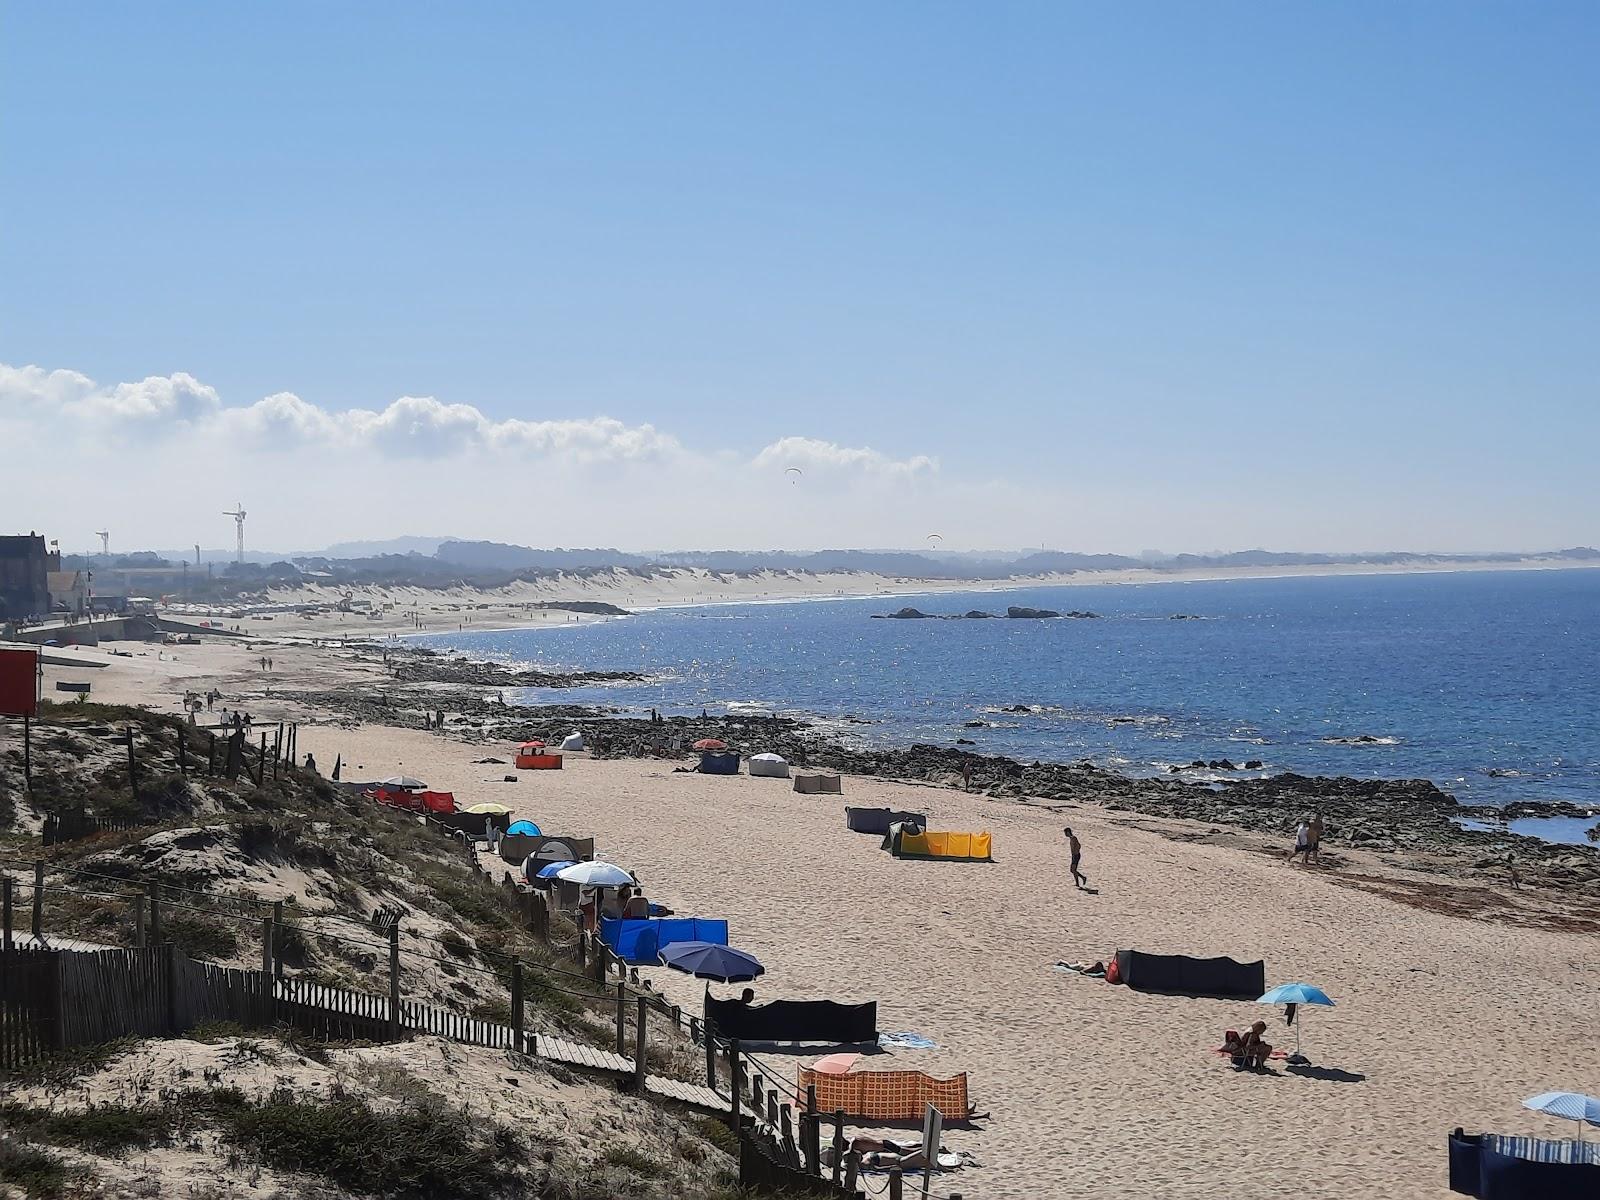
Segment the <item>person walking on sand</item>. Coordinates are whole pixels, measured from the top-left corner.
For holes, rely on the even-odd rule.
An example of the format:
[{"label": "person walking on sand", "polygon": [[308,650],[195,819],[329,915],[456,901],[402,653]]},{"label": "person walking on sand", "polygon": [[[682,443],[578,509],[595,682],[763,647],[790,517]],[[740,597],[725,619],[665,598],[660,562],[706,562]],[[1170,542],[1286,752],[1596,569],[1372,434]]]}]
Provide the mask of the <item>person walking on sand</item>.
[{"label": "person walking on sand", "polygon": [[1295,844],[1288,857],[1292,863],[1298,855],[1308,866],[1310,849],[1310,828],[1308,820],[1302,817],[1297,825],[1295,832]]},{"label": "person walking on sand", "polygon": [[1313,816],[1308,825],[1309,847],[1308,860],[1315,860],[1320,862],[1320,844],[1324,830],[1324,824],[1321,812],[1317,812]]},{"label": "person walking on sand", "polygon": [[964,791],[971,791],[971,786],[972,763],[970,758],[963,758],[961,769],[962,773]]},{"label": "person walking on sand", "polygon": [[1080,871],[1081,853],[1081,843],[1070,827],[1064,827],[1064,833],[1070,852],[1070,866],[1072,875],[1074,879],[1075,888],[1081,890],[1088,887],[1087,877]]}]

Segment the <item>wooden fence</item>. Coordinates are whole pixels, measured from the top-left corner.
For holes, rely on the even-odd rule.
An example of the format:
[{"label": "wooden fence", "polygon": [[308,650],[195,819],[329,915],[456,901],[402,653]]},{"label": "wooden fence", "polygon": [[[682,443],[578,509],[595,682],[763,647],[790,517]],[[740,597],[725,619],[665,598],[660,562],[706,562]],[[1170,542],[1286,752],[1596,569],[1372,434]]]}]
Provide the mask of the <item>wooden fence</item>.
[{"label": "wooden fence", "polygon": [[89,816],[81,809],[49,814],[44,817],[42,829],[42,843],[45,847],[65,842],[79,840],[99,833],[128,831],[147,827],[157,823],[152,819],[117,819]]},{"label": "wooden fence", "polygon": [[17,949],[5,951],[0,959],[0,1070],[14,1070],[51,1052],[59,1044],[60,1012],[59,982],[53,952]]}]

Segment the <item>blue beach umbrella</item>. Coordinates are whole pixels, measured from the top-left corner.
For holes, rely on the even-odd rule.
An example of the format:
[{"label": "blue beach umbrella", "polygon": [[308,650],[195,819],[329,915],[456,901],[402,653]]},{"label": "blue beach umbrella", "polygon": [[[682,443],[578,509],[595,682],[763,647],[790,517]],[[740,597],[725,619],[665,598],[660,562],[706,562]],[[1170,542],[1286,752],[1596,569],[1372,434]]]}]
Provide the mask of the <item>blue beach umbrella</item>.
[{"label": "blue beach umbrella", "polygon": [[1581,1140],[1584,1123],[1600,1126],[1600,1099],[1583,1094],[1566,1092],[1546,1092],[1522,1101],[1524,1107],[1544,1114],[1578,1121],[1579,1136]]},{"label": "blue beach umbrella", "polygon": [[659,951],[659,959],[670,967],[700,978],[728,983],[753,980],[764,973],[764,968],[754,956],[731,947],[696,941],[670,943]]},{"label": "blue beach umbrella", "polygon": [[537,824],[527,820],[519,820],[508,827],[507,834],[536,836],[540,835],[541,831]]},{"label": "blue beach umbrella", "polygon": [[537,872],[537,878],[548,879],[557,875],[561,871],[576,864],[571,860],[551,862],[543,867]]},{"label": "blue beach umbrella", "polygon": [[[1335,1003],[1323,990],[1313,985],[1300,982],[1292,982],[1275,987],[1259,998],[1258,1003],[1302,1006],[1309,1005],[1333,1007]],[[1294,1024],[1296,1035],[1296,1052],[1288,1061],[1292,1063],[1304,1063],[1309,1061],[1300,1053],[1300,1014],[1296,1013]]]}]

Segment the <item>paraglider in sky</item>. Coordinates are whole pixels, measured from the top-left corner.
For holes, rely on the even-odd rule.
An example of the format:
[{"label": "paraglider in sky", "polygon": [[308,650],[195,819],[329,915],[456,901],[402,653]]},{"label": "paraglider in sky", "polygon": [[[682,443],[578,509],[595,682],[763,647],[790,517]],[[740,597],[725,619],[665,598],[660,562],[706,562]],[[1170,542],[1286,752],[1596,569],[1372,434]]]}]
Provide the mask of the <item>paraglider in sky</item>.
[{"label": "paraglider in sky", "polygon": [[926,539],[930,545],[930,549],[936,549],[941,545],[944,539],[940,534],[934,533],[930,533]]},{"label": "paraglider in sky", "polygon": [[800,468],[791,466],[784,471],[792,484],[798,484],[799,480],[803,476],[803,472]]}]

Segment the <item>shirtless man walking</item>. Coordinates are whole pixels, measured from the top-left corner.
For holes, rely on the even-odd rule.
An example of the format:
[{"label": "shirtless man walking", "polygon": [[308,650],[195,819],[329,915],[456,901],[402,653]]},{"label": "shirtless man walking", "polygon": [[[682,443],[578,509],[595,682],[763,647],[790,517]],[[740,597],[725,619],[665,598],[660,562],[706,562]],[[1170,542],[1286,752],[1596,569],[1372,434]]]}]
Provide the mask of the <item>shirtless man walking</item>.
[{"label": "shirtless man walking", "polygon": [[1087,877],[1080,871],[1081,851],[1081,845],[1078,839],[1070,827],[1064,827],[1064,833],[1069,846],[1071,858],[1071,870],[1074,880],[1075,887],[1081,890],[1088,886]]}]

